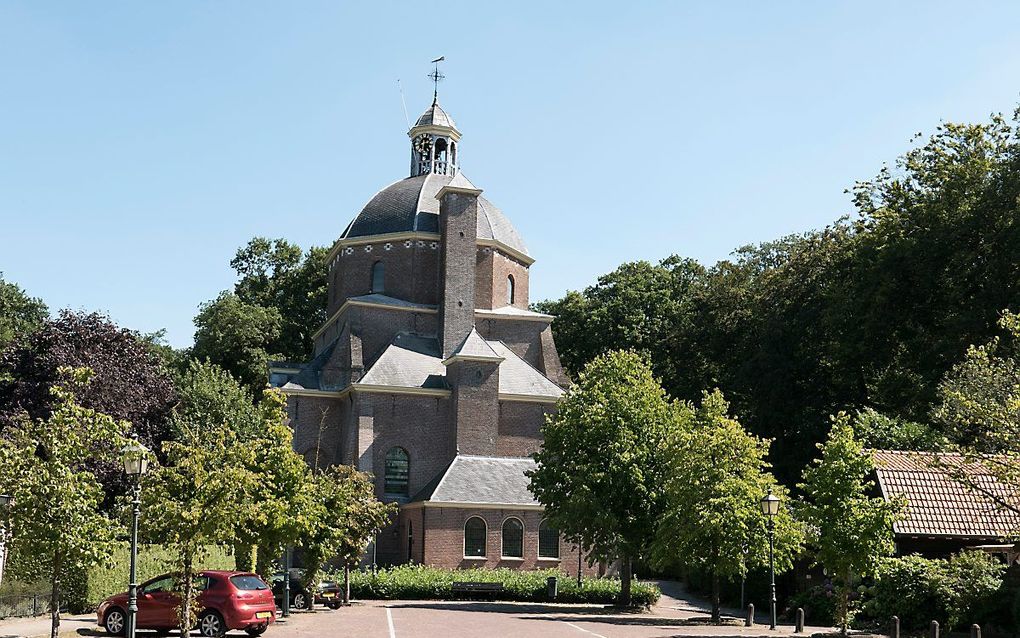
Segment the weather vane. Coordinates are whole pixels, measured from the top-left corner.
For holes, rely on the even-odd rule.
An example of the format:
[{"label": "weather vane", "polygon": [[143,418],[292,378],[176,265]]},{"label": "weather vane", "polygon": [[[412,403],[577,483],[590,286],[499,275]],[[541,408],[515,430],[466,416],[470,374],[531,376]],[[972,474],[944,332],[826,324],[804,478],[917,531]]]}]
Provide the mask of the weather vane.
[{"label": "weather vane", "polygon": [[439,71],[439,63],[445,60],[445,56],[442,56],[431,61],[435,66],[434,71],[426,76],[433,80],[434,84],[434,103],[437,103],[438,99],[438,83],[446,77]]}]

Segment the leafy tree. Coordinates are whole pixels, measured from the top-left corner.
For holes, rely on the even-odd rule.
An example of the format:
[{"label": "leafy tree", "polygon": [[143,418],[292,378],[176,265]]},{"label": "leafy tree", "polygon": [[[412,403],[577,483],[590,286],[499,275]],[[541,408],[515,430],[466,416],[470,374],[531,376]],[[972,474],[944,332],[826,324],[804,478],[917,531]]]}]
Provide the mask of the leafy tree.
[{"label": "leafy tree", "polygon": [[[789,494],[768,472],[769,464],[765,461],[770,443],[748,434],[737,421],[727,416],[728,406],[720,391],[704,394],[701,406],[694,413],[689,429],[671,429],[666,440],[666,455],[669,472],[665,490],[664,513],[653,543],[652,558],[661,568],[675,563],[705,568],[712,575],[712,620],[720,622],[720,579],[744,576],[748,569],[769,564],[768,518],[761,510],[760,502],[769,491],[788,502]],[[791,568],[803,538],[801,526],[794,521],[787,507],[782,507],[775,521],[775,565],[780,572]]]},{"label": "leafy tree", "polygon": [[549,417],[543,427],[544,446],[535,456],[538,467],[530,473],[530,489],[544,506],[548,520],[572,542],[584,548],[592,559],[622,559],[621,605],[630,605],[631,560],[643,553],[652,537],[662,509],[662,492],[666,474],[661,449],[668,431],[681,421],[681,407],[671,401],[653,376],[647,362],[635,352],[615,351],[595,357],[580,374],[576,385],[568,391],[555,414]]},{"label": "leafy tree", "polygon": [[1005,493],[1016,493],[1020,488],[1020,315],[1004,310],[998,323],[1005,334],[995,337],[984,345],[970,347],[963,361],[956,365],[940,385],[941,402],[934,411],[934,417],[958,444],[965,460],[972,464],[979,464],[1006,487],[1002,492],[990,490],[967,467],[946,467],[953,477],[989,498],[1002,508],[1020,513],[1020,507],[1014,499],[1005,497]]},{"label": "leafy tree", "polygon": [[[145,444],[155,448],[169,436],[171,408],[176,400],[171,374],[149,348],[148,344],[135,333],[117,326],[101,314],[61,311],[56,318],[48,320],[25,341],[0,354],[0,368],[9,371],[10,378],[0,381],[0,427],[8,428],[24,414],[35,420],[48,418],[58,402],[50,390],[63,380],[59,369],[87,367],[93,371],[90,382],[76,390],[76,399],[81,406],[133,424],[133,429]],[[111,507],[114,495],[123,494],[127,488],[119,463],[114,441],[94,438],[97,448],[86,466],[100,479],[106,495],[104,507]]]},{"label": "leafy tree", "polygon": [[281,317],[281,330],[277,336],[266,340],[265,350],[289,360],[304,360],[310,355],[312,347],[311,336],[326,321],[327,291],[327,258],[329,250],[324,247],[312,247],[306,253],[298,246],[283,239],[272,240],[262,237],[255,237],[244,247],[238,250],[231,264],[239,278],[233,291],[245,303],[277,310]]},{"label": "leafy tree", "polygon": [[864,447],[874,449],[899,450],[937,451],[949,447],[949,440],[926,423],[920,423],[885,415],[871,408],[865,408],[855,412],[852,418],[852,426],[856,437]]},{"label": "leafy tree", "polygon": [[129,424],[78,404],[74,391],[86,387],[92,376],[90,370],[61,368],[57,372],[66,381],[52,387],[53,406],[46,419],[31,419],[26,416],[15,419],[0,440],[0,477],[5,492],[13,496],[10,512],[4,512],[6,528],[10,530],[11,571],[25,580],[47,579],[51,593],[51,638],[59,635],[61,594],[78,582],[81,574],[110,557],[113,550],[117,525],[98,510],[103,498],[103,489],[94,474],[84,467],[94,451],[122,445]]},{"label": "leafy tree", "polygon": [[854,577],[866,577],[874,574],[882,558],[895,550],[892,525],[902,506],[900,502],[888,502],[881,497],[869,497],[875,483],[869,478],[874,470],[874,462],[856,439],[847,414],[841,413],[834,417],[828,440],[819,446],[821,457],[804,469],[802,488],[807,500],[800,513],[810,530],[810,541],[817,551],[815,562],[825,567],[837,588],[838,600],[835,619],[845,635],[850,620],[849,597]]},{"label": "leafy tree", "polygon": [[266,386],[268,360],[277,353],[266,351],[266,346],[280,335],[282,319],[278,310],[244,302],[236,294],[224,292],[215,300],[202,305],[195,319],[196,330],[192,355],[199,360],[207,360],[220,366],[229,372],[250,390],[254,396],[261,396],[261,390]]},{"label": "leafy tree", "polygon": [[216,425],[230,429],[238,440],[249,441],[259,436],[263,424],[259,408],[254,405],[251,393],[224,369],[210,362],[191,359],[177,383],[179,401],[174,410],[175,416],[173,423],[186,429],[173,433],[176,438],[187,437],[191,428],[198,424]]},{"label": "leafy tree", "polygon": [[181,635],[188,635],[197,622],[196,595],[194,577],[209,546],[215,544],[230,544],[236,540],[236,524],[245,511],[245,495],[252,491],[253,475],[244,468],[243,447],[236,444],[236,436],[230,428],[212,427],[208,423],[191,421],[175,416],[177,439],[163,442],[164,463],[156,467],[145,477],[142,493],[143,508],[142,531],[149,540],[163,544],[173,556],[172,566],[179,575],[177,585],[179,596],[178,618]]},{"label": "leafy tree", "polygon": [[40,327],[48,315],[48,309],[40,299],[29,297],[24,290],[14,283],[5,281],[0,272],[0,352],[11,344],[20,342]]},{"label": "leafy tree", "polygon": [[306,587],[316,584],[322,566],[327,560],[338,558],[345,569],[344,603],[349,602],[349,574],[351,566],[356,565],[367,545],[379,530],[386,526],[397,510],[396,504],[383,504],[375,498],[373,481],[369,476],[348,465],[333,465],[314,475],[312,491],[314,504],[310,517],[311,525],[301,544],[306,567],[305,573]]}]

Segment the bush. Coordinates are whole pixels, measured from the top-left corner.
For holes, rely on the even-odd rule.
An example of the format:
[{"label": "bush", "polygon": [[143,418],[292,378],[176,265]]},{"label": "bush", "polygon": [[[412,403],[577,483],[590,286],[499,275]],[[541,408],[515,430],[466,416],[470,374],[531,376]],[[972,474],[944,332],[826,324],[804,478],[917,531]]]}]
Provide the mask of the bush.
[{"label": "bush", "polygon": [[[453,582],[500,582],[505,590],[497,597],[501,600],[532,602],[548,601],[546,586],[547,578],[551,576],[559,577],[557,602],[576,603],[611,604],[617,601],[620,590],[620,580],[608,578],[584,578],[582,587],[578,588],[576,579],[554,569],[527,571],[507,569],[484,569],[452,570],[419,565],[377,570],[375,574],[369,571],[355,571],[351,573],[351,596],[360,599],[402,599],[406,600],[451,599],[464,596],[452,591]],[[657,602],[660,593],[657,587],[651,584],[635,582],[632,587],[632,597],[635,605],[649,606]],[[330,576],[338,582],[342,582],[342,574]]]},{"label": "bush", "polygon": [[[87,576],[87,582],[82,589],[84,596],[74,601],[73,607],[69,606],[74,613],[83,613],[95,608],[102,600],[109,596],[127,590],[130,561],[130,545],[125,541],[117,548],[109,561],[105,565],[92,569]],[[166,572],[173,558],[161,545],[140,545],[137,563],[137,577],[139,583]],[[234,561],[229,548],[214,546],[209,548],[206,558],[202,562],[201,569],[234,569]]]},{"label": "bush", "polygon": [[834,617],[836,606],[836,597],[834,589],[829,583],[825,585],[817,585],[796,594],[790,598],[787,618],[792,621],[795,619],[795,609],[800,608],[804,609],[807,624],[830,626],[834,623]]},{"label": "bush", "polygon": [[979,619],[987,610],[1002,585],[1005,566],[983,552],[963,552],[948,559],[928,559],[915,555],[885,559],[880,566],[872,585],[865,590],[866,597],[865,614],[876,622],[884,623],[893,615],[898,616],[905,631],[926,629],[931,620],[937,620],[948,630]]}]

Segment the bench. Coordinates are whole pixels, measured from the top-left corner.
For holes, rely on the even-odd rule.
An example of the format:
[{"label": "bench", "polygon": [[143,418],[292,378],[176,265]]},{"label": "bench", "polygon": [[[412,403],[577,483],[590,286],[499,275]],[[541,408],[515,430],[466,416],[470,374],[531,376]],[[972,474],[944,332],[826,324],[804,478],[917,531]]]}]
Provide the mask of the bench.
[{"label": "bench", "polygon": [[494,598],[498,594],[504,590],[502,583],[496,582],[454,582],[450,590],[455,594],[484,594]]}]

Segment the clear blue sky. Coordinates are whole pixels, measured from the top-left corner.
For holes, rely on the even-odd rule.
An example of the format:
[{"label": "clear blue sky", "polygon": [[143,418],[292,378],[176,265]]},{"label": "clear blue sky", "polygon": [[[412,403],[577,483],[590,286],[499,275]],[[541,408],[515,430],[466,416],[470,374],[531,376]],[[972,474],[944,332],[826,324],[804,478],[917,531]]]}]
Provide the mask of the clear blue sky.
[{"label": "clear blue sky", "polygon": [[584,287],[624,261],[680,254],[713,263],[738,246],[823,226],[851,209],[844,188],[873,174],[908,148],[913,132],[931,132],[940,120],[984,120],[991,111],[1013,111],[1020,91],[1020,3],[762,2],[361,2],[48,2],[6,0],[0,4],[0,271],[52,307],[105,310],[120,324],[146,332],[165,327],[174,346],[190,344],[196,307],[234,282],[228,263],[235,250],[254,235],[286,238],[302,245],[330,244],[377,189],[407,174],[406,128],[396,81],[401,78],[412,120],[431,99],[428,59],[447,56],[440,98],[465,134],[460,155],[465,172],[518,225],[533,255],[532,300]]}]

